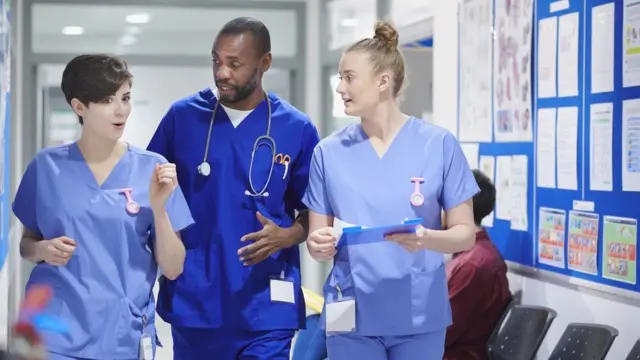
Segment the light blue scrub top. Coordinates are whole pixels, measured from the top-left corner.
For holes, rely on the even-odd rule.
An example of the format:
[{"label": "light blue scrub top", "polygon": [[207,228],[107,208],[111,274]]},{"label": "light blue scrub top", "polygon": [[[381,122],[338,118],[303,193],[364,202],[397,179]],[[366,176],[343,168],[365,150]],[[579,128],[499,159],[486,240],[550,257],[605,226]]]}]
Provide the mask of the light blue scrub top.
[{"label": "light blue scrub top", "polygon": [[[249,181],[251,155],[255,140],[266,133],[268,120],[267,105],[265,100],[235,128],[222,106],[218,108],[213,127],[207,160],[211,167],[211,174],[207,177],[200,175],[197,170],[205,155],[205,147],[213,108],[217,100],[210,88],[173,104],[159,126],[148,147],[150,151],[158,152],[177,165],[178,179],[197,224],[184,232],[183,239],[187,247],[187,257],[183,275],[174,281],[161,281],[157,313],[166,321],[175,326],[203,328],[226,328],[253,331],[296,329],[304,325],[305,319],[304,299],[300,286],[300,269],[299,248],[295,246],[276,253],[257,265],[245,267],[239,259],[238,250],[251,243],[240,241],[241,236],[263,229],[255,214],[257,210],[281,227],[290,227],[294,220],[294,210],[306,209],[301,200],[308,184],[310,164],[313,150],[319,141],[318,132],[308,116],[274,94],[269,94],[272,111],[271,135],[276,142],[275,157],[267,146],[259,146],[253,164],[252,179],[255,190],[260,191],[266,183],[272,164],[274,169],[267,189],[269,196],[265,198],[244,195],[246,190],[250,190]],[[270,302],[269,279],[279,276],[283,270],[286,279],[294,282],[296,304]],[[291,159],[287,167],[279,161],[286,155]]]},{"label": "light blue scrub top", "polygon": [[[122,359],[131,360],[139,358],[139,345],[143,331],[155,339],[155,305],[152,289],[157,278],[158,268],[152,251],[154,247],[154,224],[149,202],[149,185],[157,164],[167,162],[161,155],[132,147],[120,159],[103,185],[99,186],[77,146],[73,144],[42,149],[29,165],[20,183],[13,205],[13,212],[26,228],[42,235],[45,240],[66,236],[76,241],[77,248],[66,266],[51,266],[43,262],[36,265],[29,278],[26,289],[35,284],[47,284],[53,288],[53,298],[45,311],[60,317],[70,329],[68,334],[45,333],[44,338],[48,351],[77,358],[115,360]],[[176,189],[168,200],[166,208],[174,230],[180,231],[194,223],[180,189]],[[142,207],[137,214],[131,215],[125,211],[126,199],[120,190],[132,187],[132,199]],[[143,330],[143,315],[147,323]]]},{"label": "light blue scrub top", "polygon": [[[348,223],[369,226],[397,224],[408,218],[424,218],[424,228],[441,229],[441,209],[449,210],[472,198],[479,189],[457,140],[447,131],[420,119],[410,118],[403,126],[383,157],[379,158],[359,123],[351,125],[321,141],[313,155],[309,185],[303,201],[312,212],[336,217]],[[411,253],[395,243],[381,239],[373,239],[365,244],[338,247],[338,252],[334,259],[334,266],[324,286],[325,303],[337,302],[337,284],[341,289],[344,300],[356,298],[356,333],[365,336],[395,336],[425,333],[444,329],[451,324],[451,314],[442,254],[427,250]],[[425,181],[419,188],[425,199],[423,206],[415,207],[409,202],[414,188],[411,177],[422,177]]]}]

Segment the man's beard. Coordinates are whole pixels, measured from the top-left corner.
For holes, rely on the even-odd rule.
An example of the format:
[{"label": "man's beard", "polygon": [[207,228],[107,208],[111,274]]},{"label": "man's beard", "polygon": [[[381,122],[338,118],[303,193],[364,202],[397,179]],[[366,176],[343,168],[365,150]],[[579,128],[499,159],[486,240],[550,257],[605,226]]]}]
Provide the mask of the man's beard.
[{"label": "man's beard", "polygon": [[[226,103],[232,104],[243,101],[246,99],[254,92],[258,85],[259,73],[257,68],[252,75],[247,83],[243,85],[238,85],[232,86],[234,90],[234,95],[220,95],[220,100]],[[225,84],[220,84],[216,81],[217,86],[223,85],[230,86]]]}]

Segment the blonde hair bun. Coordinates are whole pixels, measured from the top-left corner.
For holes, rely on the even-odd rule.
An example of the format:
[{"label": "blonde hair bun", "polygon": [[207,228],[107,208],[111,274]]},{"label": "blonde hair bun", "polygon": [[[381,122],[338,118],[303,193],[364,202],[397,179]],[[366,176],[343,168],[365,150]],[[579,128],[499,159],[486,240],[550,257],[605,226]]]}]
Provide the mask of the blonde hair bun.
[{"label": "blonde hair bun", "polygon": [[393,50],[397,48],[399,44],[399,36],[397,31],[394,26],[388,22],[380,21],[375,23],[374,30],[374,35],[373,39],[375,39],[383,43],[388,50]]}]

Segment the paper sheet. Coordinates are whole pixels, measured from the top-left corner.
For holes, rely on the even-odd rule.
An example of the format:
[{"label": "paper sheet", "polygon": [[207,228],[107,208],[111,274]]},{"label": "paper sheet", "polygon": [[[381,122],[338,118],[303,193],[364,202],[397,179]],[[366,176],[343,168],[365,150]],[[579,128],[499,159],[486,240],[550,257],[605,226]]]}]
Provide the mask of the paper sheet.
[{"label": "paper sheet", "polygon": [[533,0],[516,1],[508,0],[496,0],[495,5],[494,76],[494,133],[496,142],[529,142],[533,140],[531,105],[531,53]]},{"label": "paper sheet", "polygon": [[511,159],[511,178],[509,192],[511,205],[511,230],[526,231],[528,230],[528,204],[527,200],[528,186],[528,157],[525,155],[514,155]]},{"label": "paper sheet", "polygon": [[578,107],[562,107],[557,110],[557,129],[556,133],[557,145],[556,149],[557,159],[557,186],[559,189],[574,190],[578,189]]},{"label": "paper sheet", "polygon": [[623,19],[623,29],[627,29],[623,33],[623,54],[622,58],[623,74],[623,87],[631,87],[640,85],[640,7],[637,0],[624,0]]},{"label": "paper sheet", "polygon": [[590,145],[589,154],[590,174],[589,184],[592,191],[613,191],[613,142],[612,138],[613,126],[613,103],[601,103],[599,104],[592,104],[590,108]]},{"label": "paper sheet", "polygon": [[537,186],[545,188],[556,188],[556,108],[540,108],[538,112],[536,157],[537,159]]},{"label": "paper sheet", "polygon": [[558,28],[558,17],[551,17],[539,20],[538,37],[538,98],[548,98],[556,96],[556,69],[557,47],[558,36],[557,32]]},{"label": "paper sheet", "polygon": [[546,208],[539,208],[539,215],[538,242],[538,261],[543,264],[560,268],[565,268],[565,246],[566,214],[565,210]]},{"label": "paper sheet", "polygon": [[597,93],[614,91],[614,33],[615,15],[614,17],[615,5],[614,1],[606,4],[592,7],[591,56],[591,93]]},{"label": "paper sheet", "polygon": [[594,275],[598,275],[597,263],[599,218],[598,214],[573,211],[570,211],[569,218],[568,251],[568,269]]},{"label": "paper sheet", "polygon": [[[491,182],[495,183],[495,158],[492,156],[480,156],[479,161],[479,170],[489,178]],[[481,224],[485,227],[492,227],[494,223],[494,219],[495,215],[493,211],[483,219]]]},{"label": "paper sheet", "polygon": [[580,20],[578,12],[575,12],[559,16],[558,45],[558,96],[563,97],[578,96],[578,88],[579,32]]},{"label": "paper sheet", "polygon": [[479,144],[475,143],[461,143],[460,145],[463,152],[471,169],[479,169],[478,163],[479,153]]},{"label": "paper sheet", "polygon": [[640,191],[640,99],[629,100],[623,101],[623,105],[622,150],[622,191]]},{"label": "paper sheet", "polygon": [[356,226],[356,225],[343,221],[336,217],[334,217],[333,228],[333,236],[337,239],[338,243],[341,238],[343,231],[344,228],[352,227]]},{"label": "paper sheet", "polygon": [[498,156],[496,159],[496,179],[495,183],[496,191],[496,218],[503,220],[511,220],[511,208],[512,200],[510,196],[511,170],[511,156]]},{"label": "paper sheet", "polygon": [[460,93],[459,108],[459,140],[473,142],[493,142],[491,101],[492,102],[491,84],[492,78],[491,74],[492,60],[492,24],[493,0],[466,0],[461,3],[460,12],[460,46],[459,67],[460,71],[459,84]]},{"label": "paper sheet", "polygon": [[637,280],[636,276],[637,262],[637,220],[630,218],[624,218],[609,216],[604,216],[603,231],[603,250],[602,271],[603,277],[632,284],[636,284]]}]

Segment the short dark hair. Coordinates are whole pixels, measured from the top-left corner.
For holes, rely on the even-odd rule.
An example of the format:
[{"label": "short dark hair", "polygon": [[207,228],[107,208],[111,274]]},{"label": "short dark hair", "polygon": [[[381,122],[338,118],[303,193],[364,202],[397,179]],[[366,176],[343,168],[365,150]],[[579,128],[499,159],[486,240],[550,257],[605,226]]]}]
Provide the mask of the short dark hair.
[{"label": "short dark hair", "polygon": [[254,42],[254,48],[258,56],[263,56],[271,51],[271,47],[270,34],[268,29],[264,23],[256,19],[248,17],[239,17],[226,23],[218,33],[218,37],[231,35],[232,36],[248,33],[252,34]]},{"label": "short dark hair", "polygon": [[[127,82],[131,85],[133,75],[129,72],[127,63],[123,60],[112,56],[101,54],[88,54],[78,56],[71,60],[66,66],[62,76],[61,88],[69,105],[75,97],[87,107],[91,103],[99,102],[113,95],[119,90],[121,86]],[[83,124],[83,118],[79,117],[80,124]]]},{"label": "short dark hair", "polygon": [[490,179],[485,174],[478,170],[473,170],[473,174],[480,190],[473,198],[473,207],[474,221],[476,225],[480,226],[483,219],[493,211],[494,211],[496,199],[496,190],[494,185]]}]

